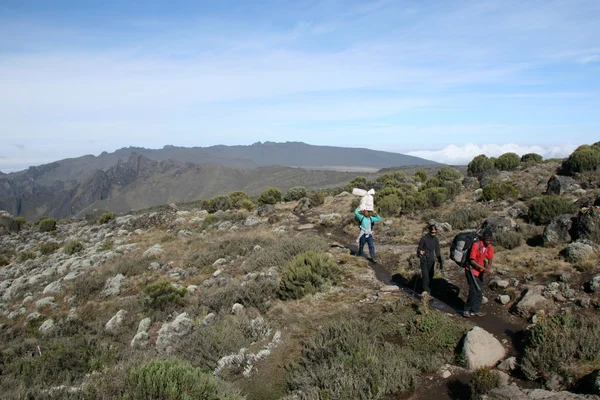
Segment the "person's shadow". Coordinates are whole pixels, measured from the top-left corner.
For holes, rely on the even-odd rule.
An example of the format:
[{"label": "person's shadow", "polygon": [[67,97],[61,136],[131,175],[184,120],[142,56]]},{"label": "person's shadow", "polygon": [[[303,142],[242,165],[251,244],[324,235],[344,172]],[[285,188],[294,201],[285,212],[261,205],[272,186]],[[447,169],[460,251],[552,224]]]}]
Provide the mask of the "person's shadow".
[{"label": "person's shadow", "polygon": [[[445,279],[439,278],[434,278],[430,284],[432,292],[431,295],[435,298],[446,304],[452,308],[457,312],[463,312],[466,303],[460,298],[460,288]],[[397,273],[392,276],[392,281],[398,285],[405,287],[415,292],[417,295],[421,293],[422,289],[422,280],[420,274],[416,273],[409,277]]]}]

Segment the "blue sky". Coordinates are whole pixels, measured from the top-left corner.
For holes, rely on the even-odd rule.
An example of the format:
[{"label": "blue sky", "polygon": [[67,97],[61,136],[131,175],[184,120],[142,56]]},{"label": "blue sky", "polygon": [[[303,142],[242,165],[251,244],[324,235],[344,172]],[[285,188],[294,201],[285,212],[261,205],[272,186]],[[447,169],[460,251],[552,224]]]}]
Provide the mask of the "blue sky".
[{"label": "blue sky", "polygon": [[311,144],[370,148],[405,153],[454,164],[465,164],[481,152],[494,157],[510,150],[522,154],[533,151],[548,157],[567,156],[577,145],[600,141],[600,0],[397,1],[155,1],[1,1],[0,6],[0,171],[8,172],[64,158],[134,146],[159,148],[165,145],[197,146],[250,144],[259,141],[303,141]]}]

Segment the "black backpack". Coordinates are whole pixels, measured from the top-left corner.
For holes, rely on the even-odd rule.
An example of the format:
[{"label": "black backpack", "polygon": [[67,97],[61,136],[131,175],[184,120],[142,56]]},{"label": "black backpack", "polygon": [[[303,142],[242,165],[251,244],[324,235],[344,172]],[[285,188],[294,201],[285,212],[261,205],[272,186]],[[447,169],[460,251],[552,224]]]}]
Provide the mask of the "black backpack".
[{"label": "black backpack", "polygon": [[477,232],[461,232],[455,236],[450,247],[450,259],[454,261],[461,267],[465,267],[466,262],[467,262],[470,250],[473,244],[478,240],[479,236]]}]

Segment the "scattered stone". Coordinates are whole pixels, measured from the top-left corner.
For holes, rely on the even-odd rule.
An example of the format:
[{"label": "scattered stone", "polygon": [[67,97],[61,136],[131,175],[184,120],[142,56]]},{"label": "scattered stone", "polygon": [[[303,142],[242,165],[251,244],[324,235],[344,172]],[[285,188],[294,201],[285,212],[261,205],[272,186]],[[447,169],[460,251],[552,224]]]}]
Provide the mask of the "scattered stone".
[{"label": "scattered stone", "polygon": [[111,318],[105,325],[105,331],[109,333],[114,335],[118,334],[125,321],[125,317],[127,316],[127,311],[123,310],[119,310],[116,315]]},{"label": "scattered stone", "polygon": [[144,258],[158,257],[165,253],[165,251],[160,244],[155,244],[155,245],[151,247],[144,252],[142,256]]},{"label": "scattered stone", "polygon": [[235,303],[232,307],[232,314],[239,315],[243,312],[244,308],[244,306],[243,305],[239,303]]},{"label": "scattered stone", "polygon": [[216,318],[216,314],[214,313],[209,313],[209,314],[205,316],[202,322],[203,325],[209,325],[214,322]]},{"label": "scattered stone", "polygon": [[249,215],[246,219],[244,223],[245,226],[253,226],[257,225],[261,223],[261,220],[257,217],[253,215]]},{"label": "scattered stone", "polygon": [[570,262],[574,263],[580,261],[584,259],[594,251],[593,247],[588,244],[580,242],[576,242],[568,245],[564,251],[565,259]]},{"label": "scattered stone", "polygon": [[540,285],[532,286],[526,289],[522,297],[514,306],[514,312],[518,315],[526,319],[528,319],[540,309],[545,309],[551,306],[552,302],[543,296],[544,286]]},{"label": "scattered stone", "polygon": [[498,301],[503,305],[505,305],[509,303],[510,301],[511,300],[509,295],[501,295],[498,297]]},{"label": "scattered stone", "polygon": [[49,294],[56,293],[60,293],[62,288],[61,282],[60,278],[59,280],[53,282],[49,284],[44,288],[43,293],[44,295]]},{"label": "scattered stone", "polygon": [[180,341],[191,333],[193,328],[193,322],[185,312],[178,315],[172,323],[164,323],[158,333],[158,336],[156,344],[156,348],[159,353],[168,355],[172,355],[174,348]]},{"label": "scattered stone", "polygon": [[188,237],[188,236],[192,236],[194,234],[190,231],[185,229],[182,229],[177,232],[178,237],[179,236]]},{"label": "scattered stone", "polygon": [[196,292],[198,290],[198,286],[196,285],[189,285],[188,287],[187,285],[186,291],[188,294],[192,294]]},{"label": "scattered stone", "polygon": [[477,178],[475,177],[464,177],[462,181],[462,185],[467,189],[475,189],[479,187],[479,182]]},{"label": "scattered stone", "polygon": [[273,205],[267,204],[265,205],[260,206],[257,208],[257,212],[258,216],[263,217],[267,216],[275,211],[275,207]]},{"label": "scattered stone", "polygon": [[101,296],[105,297],[105,298],[118,296],[121,292],[121,288],[125,281],[125,275],[119,274],[114,277],[108,278],[105,284],[103,291],[101,292]]},{"label": "scattered stone", "polygon": [[49,307],[54,309],[58,308],[57,304],[55,303],[54,302],[54,297],[50,296],[49,296],[36,301],[35,306],[36,309],[39,310]]},{"label": "scattered stone", "polygon": [[489,283],[490,288],[494,289],[499,288],[504,289],[508,288],[510,284],[509,280],[505,280],[497,278],[492,278],[492,279]]},{"label": "scattered stone", "polygon": [[220,258],[213,262],[212,266],[219,266],[223,265],[227,263],[227,260],[224,258]]},{"label": "scattered stone", "polygon": [[483,329],[477,326],[470,330],[466,335],[463,347],[463,355],[470,370],[474,370],[487,366],[492,367],[506,355],[506,351],[500,342],[492,335]]},{"label": "scattered stone", "polygon": [[384,285],[379,289],[381,293],[382,292],[386,293],[391,292],[396,292],[400,290],[400,289],[398,286],[394,285]]},{"label": "scattered stone", "polygon": [[213,272],[212,276],[216,278],[217,277],[223,273],[223,271],[221,270],[217,270]]},{"label": "scattered stone", "polygon": [[340,222],[341,222],[342,218],[341,214],[337,213],[331,213],[329,214],[321,214],[319,217],[319,224],[322,225],[330,227]]},{"label": "scattered stone", "polygon": [[446,370],[444,370],[442,374],[442,377],[445,379],[449,378],[452,375],[450,371]]},{"label": "scattered stone", "polygon": [[297,230],[301,231],[305,230],[309,230],[314,228],[314,224],[309,224],[311,223],[307,224],[299,225],[297,228]]},{"label": "scattered stone", "polygon": [[28,314],[25,320],[25,323],[28,324],[31,322],[36,321],[42,318],[42,315],[38,312],[35,312]]},{"label": "scattered stone", "polygon": [[43,336],[51,334],[54,330],[55,328],[55,324],[53,320],[51,319],[46,319],[39,328],[39,331]]},{"label": "scattered stone", "polygon": [[495,235],[501,232],[512,231],[517,226],[510,218],[504,217],[490,217],[485,220],[482,225],[482,229],[489,230]]},{"label": "scattered stone", "polygon": [[188,225],[190,226],[194,226],[201,225],[205,220],[205,218],[201,217],[194,217],[188,221]]},{"label": "scattered stone", "polygon": [[521,203],[517,203],[507,209],[507,215],[511,218],[515,219],[520,218],[522,218],[528,215],[529,209],[525,204]]}]

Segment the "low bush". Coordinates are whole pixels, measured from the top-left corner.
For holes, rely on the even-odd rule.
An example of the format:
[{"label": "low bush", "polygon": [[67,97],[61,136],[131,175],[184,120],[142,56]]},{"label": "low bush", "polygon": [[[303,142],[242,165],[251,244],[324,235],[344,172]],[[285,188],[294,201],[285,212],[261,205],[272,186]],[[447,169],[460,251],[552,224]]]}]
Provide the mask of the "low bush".
[{"label": "low bush", "polygon": [[600,362],[600,324],[598,324],[597,319],[582,315],[577,315],[566,311],[555,316],[542,318],[530,331],[526,339],[521,369],[527,378],[533,380],[556,373],[565,377],[576,377],[583,375]]},{"label": "low bush", "polygon": [[80,241],[76,240],[69,240],[71,241],[67,242],[63,248],[63,252],[68,255],[72,255],[81,251],[84,247],[82,243]]},{"label": "low bush", "polygon": [[56,220],[50,217],[43,217],[43,218],[39,220],[38,224],[40,231],[45,232],[55,231],[56,229]]},{"label": "low bush", "polygon": [[153,361],[130,370],[129,375],[124,383],[124,389],[120,398],[135,400],[174,400],[195,399],[218,400],[240,400],[244,399],[240,392],[231,384],[221,380],[209,373],[177,360]]},{"label": "low bush", "polygon": [[118,261],[112,268],[113,274],[121,274],[128,277],[140,275],[148,271],[150,263],[153,260],[146,258],[131,257],[133,258],[125,258]]},{"label": "low bush", "polygon": [[489,368],[483,368],[476,371],[475,375],[470,383],[471,393],[471,399],[479,399],[482,395],[486,395],[488,393],[493,389],[500,387],[501,383],[500,375],[495,371],[494,371]]},{"label": "low bush", "polygon": [[99,224],[105,224],[115,219],[116,218],[116,214],[112,212],[106,212],[104,213],[98,217],[97,222]]},{"label": "low bush", "polygon": [[13,219],[19,224],[19,228],[23,227],[23,226],[27,225],[27,221],[26,221],[25,217],[20,216]]},{"label": "low bush", "polygon": [[185,305],[184,297],[186,293],[186,288],[184,287],[179,289],[174,286],[168,281],[158,281],[160,282],[152,283],[145,287],[141,296],[141,303],[145,310],[150,312],[159,311],[166,313],[170,313],[176,309]]},{"label": "low bush", "polygon": [[553,196],[544,196],[533,201],[528,212],[528,217],[530,221],[538,225],[547,224],[555,217],[560,215],[576,213],[578,210],[578,206],[569,199],[564,197],[551,195]]},{"label": "low bush", "polygon": [[248,348],[251,344],[262,340],[269,331],[269,327],[261,317],[254,320],[244,317],[228,315],[229,311],[227,313],[219,314],[216,320],[201,329],[195,330],[177,346],[176,351],[178,355],[196,367],[206,370],[213,371],[218,365],[219,359],[225,356],[238,353],[241,348]]},{"label": "low bush", "polygon": [[51,254],[55,251],[60,248],[60,244],[56,242],[44,242],[39,245],[39,249],[42,255],[47,255]]},{"label": "low bush", "polygon": [[467,171],[469,176],[478,176],[482,174],[487,171],[493,170],[495,167],[495,159],[491,158],[488,158],[484,153],[475,157],[468,165]]},{"label": "low bush", "polygon": [[494,245],[498,245],[507,249],[511,250],[516,248],[522,245],[523,241],[523,236],[521,233],[512,231],[505,231],[494,235]]},{"label": "low bush", "polygon": [[494,201],[512,199],[516,199],[518,196],[518,190],[514,184],[509,182],[493,182],[483,187],[482,200],[487,201]]},{"label": "low bush", "polygon": [[398,196],[394,195],[387,195],[377,201],[377,208],[379,212],[382,217],[394,217],[399,215],[402,209],[402,200]]},{"label": "low bush", "polygon": [[448,167],[443,167],[439,169],[436,175],[442,182],[447,181],[453,181],[460,180],[462,179],[462,175],[458,170]]},{"label": "low bush", "polygon": [[281,268],[299,254],[312,250],[317,251],[324,251],[328,248],[327,244],[322,238],[311,235],[298,235],[296,236],[291,236],[277,237],[265,243],[263,247],[257,252],[253,252],[248,258],[245,263],[245,272],[251,272],[259,270],[265,270],[274,266]]},{"label": "low bush", "polygon": [[221,287],[203,290],[200,294],[201,303],[210,310],[216,312],[222,311],[229,312],[234,303],[239,303],[247,307],[255,307],[261,312],[265,312],[269,309],[270,300],[277,298],[278,283],[273,279],[248,280],[241,285],[231,284]]},{"label": "low bush", "polygon": [[587,145],[580,146],[562,163],[559,173],[567,175],[574,175],[575,173],[579,173],[596,170],[600,163],[600,141],[591,146]]},{"label": "low bush", "polygon": [[415,181],[422,182],[422,183],[426,181],[428,176],[426,172],[422,170],[417,170],[413,176],[413,179],[415,179]]},{"label": "low bush", "polygon": [[284,199],[286,202],[299,200],[307,195],[307,191],[305,187],[293,187],[287,191],[284,197]]},{"label": "low bush", "polygon": [[244,199],[237,203],[237,208],[242,209],[244,209],[248,211],[252,211],[255,207],[255,205],[252,201],[248,199]]},{"label": "low bush", "polygon": [[262,192],[258,199],[258,205],[272,204],[270,205],[275,204],[281,201],[282,199],[282,195],[281,191],[277,188],[273,187],[270,187]]},{"label": "low bush", "polygon": [[104,276],[96,272],[89,272],[81,275],[72,281],[71,294],[76,297],[78,304],[82,304],[96,296],[102,291],[105,285],[106,279]]},{"label": "low bush", "polygon": [[225,237],[214,246],[207,247],[203,247],[199,252],[191,254],[186,261],[186,266],[200,269],[211,265],[217,260],[221,258],[234,258],[238,256],[247,256],[253,253],[255,246],[265,246],[270,242],[267,237],[255,236],[233,236],[229,237]]},{"label": "low bush", "polygon": [[442,214],[439,218],[439,222],[446,222],[450,224],[452,228],[461,230],[473,228],[480,224],[481,221],[488,216],[490,212],[488,208],[479,204],[472,204],[470,205],[455,209],[447,213]]},{"label": "low bush", "polygon": [[240,204],[245,201],[245,200],[249,200],[249,199],[248,195],[243,191],[235,191],[231,193],[230,193],[228,197],[229,197],[230,203],[233,208],[238,209],[245,208]]},{"label": "low bush", "polygon": [[339,279],[340,270],[336,262],[324,253],[312,251],[308,251],[295,257],[281,272],[281,278],[279,286],[279,296],[283,299],[297,299],[301,298],[307,294],[314,294],[324,285],[333,283]]},{"label": "low bush", "polygon": [[535,165],[541,163],[543,160],[543,156],[539,154],[535,153],[528,153],[521,156],[520,161],[527,166]]},{"label": "low bush", "polygon": [[24,251],[18,254],[17,259],[18,262],[24,262],[28,260],[32,260],[36,258],[36,254],[34,251],[28,250],[30,251]]},{"label": "low bush", "polygon": [[112,250],[114,246],[114,240],[110,239],[105,239],[102,243],[99,248],[100,251],[105,251]]},{"label": "low bush", "polygon": [[308,193],[308,195],[312,207],[316,207],[324,204],[325,196],[326,198],[326,193],[325,193],[321,191],[312,191]]},{"label": "low bush", "polygon": [[495,168],[502,171],[512,171],[516,169],[520,166],[521,159],[516,153],[510,152],[509,153],[505,153],[499,156],[495,161]]}]

